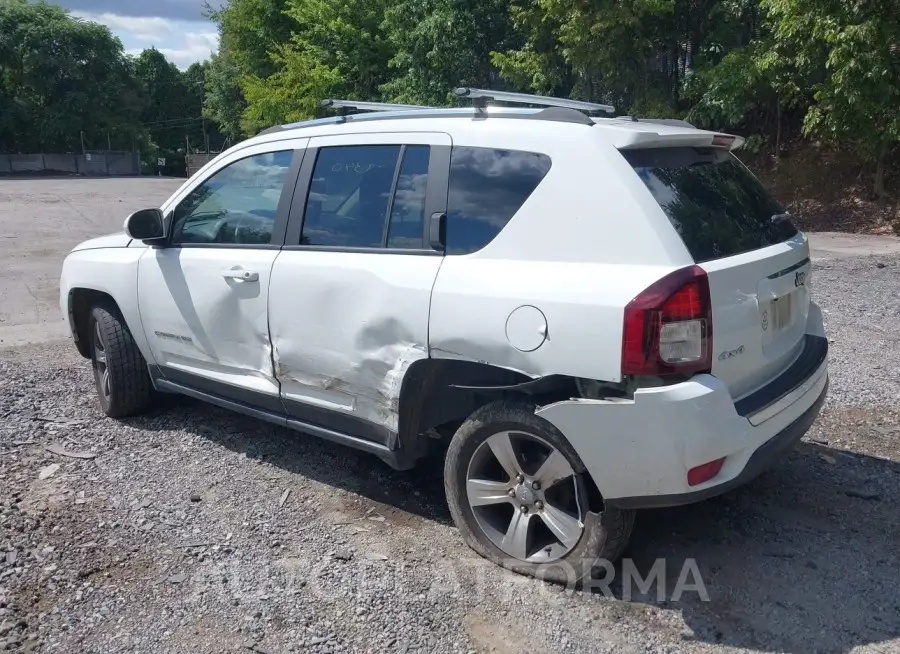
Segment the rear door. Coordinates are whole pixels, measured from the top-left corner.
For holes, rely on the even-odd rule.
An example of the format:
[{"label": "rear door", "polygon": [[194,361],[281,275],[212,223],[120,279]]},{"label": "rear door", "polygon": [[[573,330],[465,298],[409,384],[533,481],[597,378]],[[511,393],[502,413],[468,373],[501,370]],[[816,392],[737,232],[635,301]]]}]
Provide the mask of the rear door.
[{"label": "rear door", "polygon": [[427,236],[431,215],[445,212],[451,139],[444,133],[388,133],[338,135],[311,139],[304,158],[291,211],[285,245],[272,270],[268,313],[276,375],[286,411],[298,420],[392,447],[397,429],[400,386],[407,369],[414,361],[428,357],[428,327],[431,293],[443,255],[430,247]]},{"label": "rear door", "polygon": [[779,374],[802,350],[810,304],[808,289],[810,263],[808,244],[804,235],[796,230],[783,210],[748,169],[724,148],[673,147],[622,151],[681,236],[693,259],[708,273],[713,311],[713,352],[712,373],[727,384],[735,399],[759,387]]}]

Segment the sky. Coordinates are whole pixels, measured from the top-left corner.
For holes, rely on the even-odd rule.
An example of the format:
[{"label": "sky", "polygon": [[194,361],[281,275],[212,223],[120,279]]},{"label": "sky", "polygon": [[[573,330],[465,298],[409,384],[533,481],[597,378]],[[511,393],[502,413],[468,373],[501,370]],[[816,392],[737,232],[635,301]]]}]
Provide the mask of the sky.
[{"label": "sky", "polygon": [[136,54],[146,48],[155,47],[180,68],[185,69],[192,63],[205,60],[219,47],[216,26],[203,17],[203,0],[54,0],[58,4],[69,9],[73,16],[105,24],[123,43],[127,53]]}]

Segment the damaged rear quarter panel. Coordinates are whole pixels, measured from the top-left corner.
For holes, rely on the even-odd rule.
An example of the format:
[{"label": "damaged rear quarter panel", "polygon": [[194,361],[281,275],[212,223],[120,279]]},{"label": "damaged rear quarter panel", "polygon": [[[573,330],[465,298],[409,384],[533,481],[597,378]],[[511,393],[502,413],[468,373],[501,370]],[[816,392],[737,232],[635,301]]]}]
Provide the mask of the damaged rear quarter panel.
[{"label": "damaged rear quarter panel", "polygon": [[[621,347],[624,305],[670,268],[664,267],[610,265],[577,262],[538,266],[534,262],[491,258],[487,247],[483,252],[463,257],[446,257],[435,286],[431,308],[430,344],[433,357],[478,361],[522,373],[533,378],[555,374],[616,382],[621,379]],[[520,351],[510,344],[506,328],[510,314],[523,305],[536,306],[546,318],[546,341],[531,352]],[[602,282],[614,278],[616,283]]]},{"label": "damaged rear quarter panel", "polygon": [[441,263],[441,257],[431,256],[309,250],[290,250],[281,253],[274,265],[270,290],[269,319],[276,374],[285,399],[345,412],[396,431],[398,424],[399,397],[404,375],[414,361],[427,357],[428,322],[431,289]]}]

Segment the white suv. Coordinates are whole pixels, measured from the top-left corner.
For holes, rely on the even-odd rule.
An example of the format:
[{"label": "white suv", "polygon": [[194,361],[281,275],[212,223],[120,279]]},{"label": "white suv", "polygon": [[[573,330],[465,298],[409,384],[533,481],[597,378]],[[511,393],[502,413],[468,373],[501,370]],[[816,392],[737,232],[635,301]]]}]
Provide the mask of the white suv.
[{"label": "white suv", "polygon": [[[597,558],[617,558],[629,538],[636,509],[689,503],[724,492],[756,476],[802,436],[819,413],[827,391],[827,346],[821,313],[808,294],[810,263],[807,241],[755,178],[730,152],[741,140],[676,121],[589,117],[600,105],[466,89],[458,93],[477,99],[473,108],[440,109],[333,102],[332,106],[368,111],[273,128],[218,155],[159,208],[136,212],[125,221],[126,233],[83,242],[64,260],[60,302],[81,355],[92,360],[102,410],[116,418],[147,408],[154,392],[179,393],[372,453],[403,470],[444,443],[446,496],[460,533],[476,552],[513,570],[559,580],[585,574]],[[538,108],[488,105],[490,100],[526,102]]]}]

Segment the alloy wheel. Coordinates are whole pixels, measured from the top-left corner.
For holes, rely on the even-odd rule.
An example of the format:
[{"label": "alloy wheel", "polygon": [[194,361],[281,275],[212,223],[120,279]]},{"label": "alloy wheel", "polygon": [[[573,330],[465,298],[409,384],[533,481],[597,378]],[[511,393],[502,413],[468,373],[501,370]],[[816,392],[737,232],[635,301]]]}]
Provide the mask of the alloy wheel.
[{"label": "alloy wheel", "polygon": [[466,478],[466,492],[468,503],[484,536],[506,555],[522,561],[540,563],[558,560],[571,552],[579,542],[584,531],[582,507],[586,501],[583,481],[562,452],[540,437],[523,431],[502,431],[489,436],[476,450],[469,463]]}]

